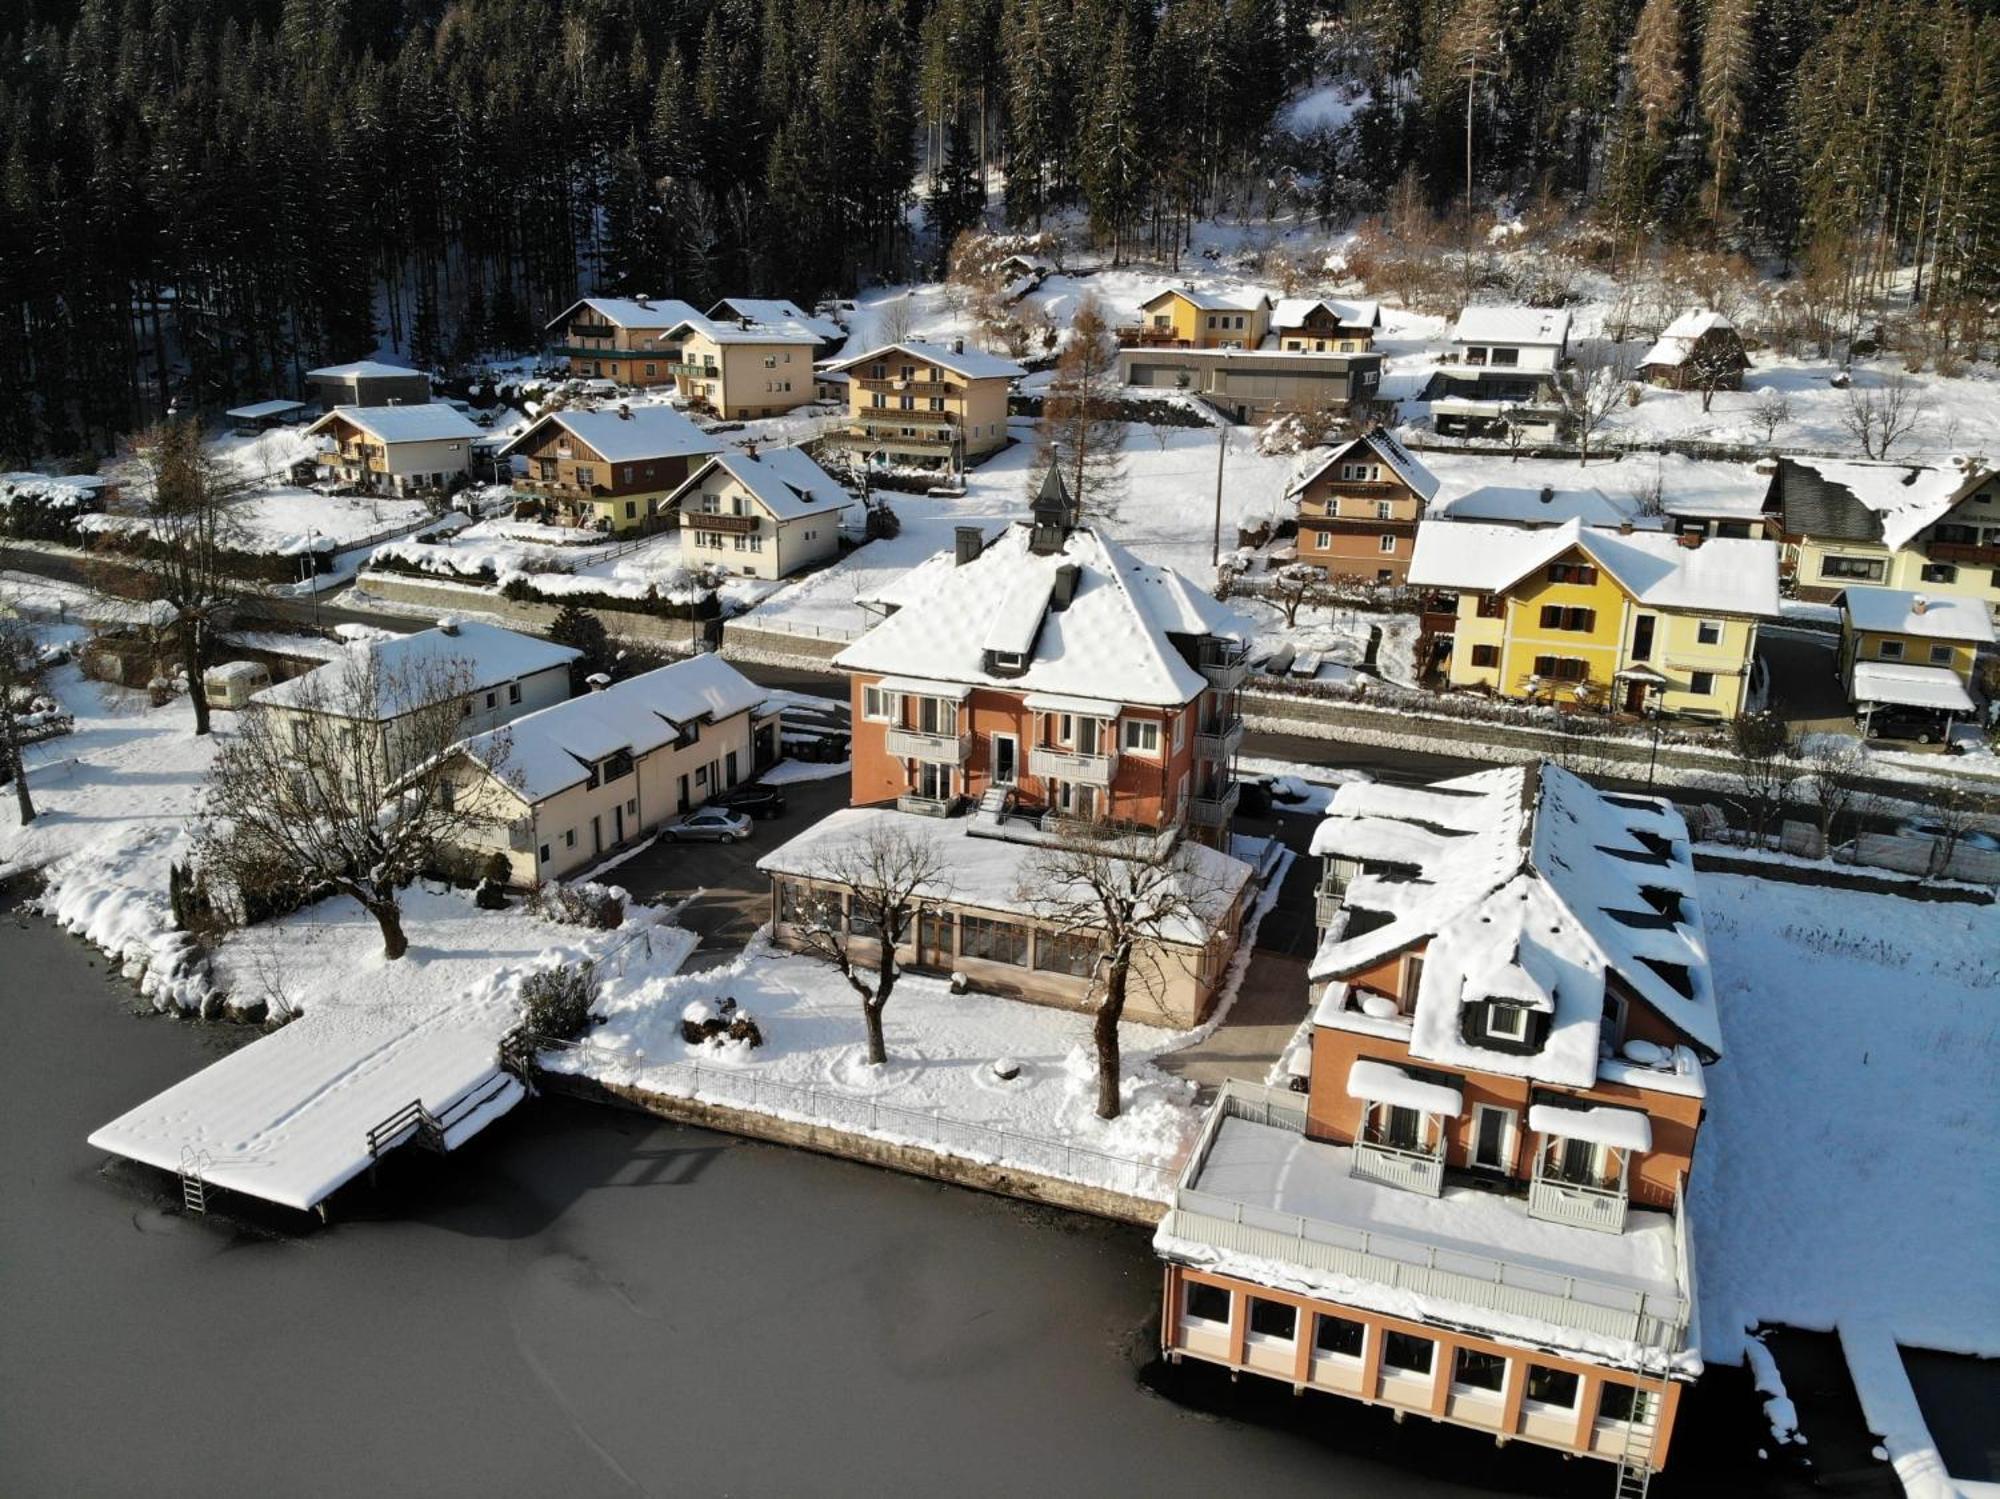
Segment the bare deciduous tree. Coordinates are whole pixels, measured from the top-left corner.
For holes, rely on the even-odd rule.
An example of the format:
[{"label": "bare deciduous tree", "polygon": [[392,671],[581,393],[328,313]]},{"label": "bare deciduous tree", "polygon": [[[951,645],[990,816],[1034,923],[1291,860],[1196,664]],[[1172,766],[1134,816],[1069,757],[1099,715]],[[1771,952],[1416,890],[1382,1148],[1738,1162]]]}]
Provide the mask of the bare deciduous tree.
[{"label": "bare deciduous tree", "polygon": [[1748,414],[1749,425],[1761,435],[1763,444],[1768,447],[1774,442],[1776,432],[1790,423],[1793,415],[1791,403],[1784,393],[1775,387],[1766,387],[1759,394]]},{"label": "bare deciduous tree", "polygon": [[1980,827],[1980,798],[1960,782],[1943,782],[1925,788],[1922,793],[1926,822],[1934,845],[1926,877],[1935,879],[1947,876],[1959,848],[1968,835]]},{"label": "bare deciduous tree", "polygon": [[205,449],[199,424],[191,419],[163,424],[142,436],[136,448],[151,483],[145,518],[150,539],[132,552],[132,567],[109,578],[111,590],[167,606],[195,718],[195,734],[204,735],[210,731],[210,713],[202,678],[210,661],[212,642],[231,608],[247,590],[244,581],[227,570],[227,556],[239,535],[230,506],[242,494],[242,484]]},{"label": "bare deciduous tree", "polygon": [[1785,723],[1773,713],[1743,714],[1731,724],[1731,744],[1736,756],[1735,776],[1753,845],[1763,847],[1774,822],[1781,819],[1795,783],[1806,770],[1798,759]]},{"label": "bare deciduous tree", "polygon": [[[460,737],[472,678],[461,662],[443,660],[385,670],[373,652],[360,651],[306,678],[288,706],[246,710],[211,766],[204,820],[196,834],[200,861],[240,893],[325,887],[353,898],[379,923],[385,959],[401,958],[409,946],[401,925],[400,890],[419,874],[442,866],[491,824],[491,810],[478,799],[459,794],[458,758],[447,753]],[[479,762],[496,776],[505,777],[509,739],[504,727],[479,736]]]},{"label": "bare deciduous tree", "polygon": [[1624,355],[1616,346],[1599,344],[1580,353],[1573,366],[1557,379],[1555,386],[1565,428],[1578,445],[1580,465],[1588,464],[1594,439],[1603,430],[1618,407],[1624,403],[1629,376]]},{"label": "bare deciduous tree", "polygon": [[902,970],[898,949],[915,938],[920,915],[948,897],[948,865],[936,837],[880,820],[854,841],[832,848],[811,876],[813,887],[794,886],[786,919],[802,948],[833,963],[861,1000],[867,1041],[867,1061],[878,1065],[887,1062],[882,1016]]},{"label": "bare deciduous tree", "polygon": [[27,782],[17,713],[39,673],[35,640],[24,619],[6,610],[4,600],[0,600],[0,769],[12,777],[20,825],[25,826],[34,821],[37,814]]},{"label": "bare deciduous tree", "polygon": [[1807,735],[1800,743],[1803,766],[1799,782],[1815,814],[1823,845],[1830,849],[1843,825],[1865,813],[1864,783],[1866,755],[1862,742],[1848,735],[1829,733]]},{"label": "bare deciduous tree", "polygon": [[1892,374],[1878,383],[1864,384],[1857,381],[1848,387],[1841,419],[1843,427],[1861,446],[1866,456],[1872,459],[1885,459],[1893,446],[1911,436],[1927,420],[1931,405],[1916,382],[1901,374]]},{"label": "bare deciduous tree", "polygon": [[908,342],[913,334],[916,318],[912,294],[906,293],[882,303],[877,315],[877,338],[880,343],[890,344]]},{"label": "bare deciduous tree", "polygon": [[1119,1116],[1121,1067],[1118,1029],[1133,980],[1149,986],[1162,983],[1164,943],[1185,943],[1192,932],[1208,932],[1225,904],[1225,892],[1203,869],[1192,849],[1184,843],[1163,852],[1154,833],[1079,825],[1030,860],[1021,897],[1039,917],[1066,939],[1099,943],[1091,990],[1094,997],[1093,1041],[1098,1065],[1097,1116],[1108,1120]]},{"label": "bare deciduous tree", "polygon": [[1300,608],[1325,581],[1325,575],[1319,567],[1305,563],[1292,563],[1282,568],[1273,576],[1270,597],[1283,613],[1285,628],[1295,628]]}]

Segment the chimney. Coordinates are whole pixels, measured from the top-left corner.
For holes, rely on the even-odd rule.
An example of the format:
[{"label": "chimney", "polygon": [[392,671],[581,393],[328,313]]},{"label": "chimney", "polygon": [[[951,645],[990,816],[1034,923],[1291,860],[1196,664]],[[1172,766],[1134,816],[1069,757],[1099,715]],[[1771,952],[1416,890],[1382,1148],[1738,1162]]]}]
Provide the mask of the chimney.
[{"label": "chimney", "polygon": [[1626,520],[1621,520],[1617,528],[1618,534],[1628,536],[1634,534],[1635,530],[1634,523],[1628,519]]},{"label": "chimney", "polygon": [[617,408],[617,413],[621,420],[631,420],[631,412],[628,404],[624,402],[620,402]]},{"label": "chimney", "polygon": [[611,684],[611,679],[607,674],[599,672],[589,675],[586,679],[586,686],[590,692],[604,692]]},{"label": "chimney", "polygon": [[1543,485],[1540,490],[1539,499],[1542,504],[1547,505],[1552,503],[1554,492],[1553,487],[1549,485]]},{"label": "chimney", "polygon": [[745,442],[743,446],[743,450],[746,456],[754,461],[757,457],[757,446],[755,440],[753,439]]},{"label": "chimney", "polygon": [[1059,612],[1067,608],[1074,598],[1080,571],[1079,566],[1073,562],[1065,562],[1056,569],[1050,595],[1050,609]]},{"label": "chimney", "polygon": [[952,353],[962,355],[964,352],[964,341],[963,337],[955,337],[952,342]]},{"label": "chimney", "polygon": [[460,631],[460,625],[458,620],[455,616],[447,615],[439,619],[436,626],[440,633],[449,636],[457,636]]},{"label": "chimney", "polygon": [[983,551],[984,539],[982,530],[975,526],[960,526],[955,528],[955,566],[962,566],[976,559]]},{"label": "chimney", "polygon": [[1912,614],[1920,616],[1926,613],[1929,607],[1929,602],[1926,596],[1917,593],[1912,600],[1910,608]]},{"label": "chimney", "polygon": [[1678,544],[1685,549],[1694,550],[1700,548],[1706,538],[1704,533],[1698,530],[1682,531],[1677,538]]},{"label": "chimney", "polygon": [[647,294],[635,294],[631,299],[635,304],[650,311],[651,308],[650,296]]}]

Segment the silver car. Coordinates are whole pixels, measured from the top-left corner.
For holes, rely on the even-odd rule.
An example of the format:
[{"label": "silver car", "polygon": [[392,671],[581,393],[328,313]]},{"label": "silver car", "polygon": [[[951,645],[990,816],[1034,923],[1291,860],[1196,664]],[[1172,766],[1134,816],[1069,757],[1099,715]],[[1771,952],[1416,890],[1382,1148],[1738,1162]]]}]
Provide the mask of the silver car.
[{"label": "silver car", "polygon": [[670,841],[740,842],[749,839],[752,829],[751,819],[741,814],[722,807],[705,807],[670,819],[661,826],[661,836]]}]

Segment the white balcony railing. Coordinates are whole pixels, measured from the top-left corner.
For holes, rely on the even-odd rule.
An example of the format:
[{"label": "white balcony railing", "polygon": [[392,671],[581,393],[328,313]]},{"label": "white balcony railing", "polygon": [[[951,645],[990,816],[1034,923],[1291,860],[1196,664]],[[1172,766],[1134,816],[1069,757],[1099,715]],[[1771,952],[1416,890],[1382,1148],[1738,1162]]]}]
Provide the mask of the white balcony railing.
[{"label": "white balcony railing", "polygon": [[1099,787],[1110,787],[1119,759],[1115,753],[1089,754],[1051,746],[1030,746],[1028,769],[1032,775]]},{"label": "white balcony railing", "polygon": [[1217,637],[1204,640],[1198,653],[1197,668],[1215,690],[1227,692],[1240,688],[1247,676],[1248,654],[1246,647],[1239,643]]},{"label": "white balcony railing", "polygon": [[1356,1142],[1352,1149],[1351,1175],[1432,1197],[1441,1195],[1444,1164],[1442,1153],[1406,1149],[1380,1144]]},{"label": "white balcony railing", "polygon": [[1225,763],[1232,759],[1241,747],[1245,732],[1243,720],[1239,717],[1233,717],[1198,730],[1195,736],[1195,751],[1198,757]]},{"label": "white balcony railing", "polygon": [[937,764],[963,765],[969,757],[972,737],[969,731],[953,733],[936,733],[904,728],[889,728],[886,734],[885,750],[893,757]]},{"label": "white balcony railing", "polygon": [[1240,784],[1232,781],[1222,790],[1211,795],[1197,795],[1190,801],[1190,816],[1197,825],[1209,827],[1226,826],[1234,817],[1240,796]]},{"label": "white balcony railing", "polygon": [[1528,1198],[1528,1215],[1543,1220],[1608,1233],[1623,1233],[1628,1201],[1626,1192],[1622,1189],[1565,1183],[1539,1174],[1531,1181]]}]

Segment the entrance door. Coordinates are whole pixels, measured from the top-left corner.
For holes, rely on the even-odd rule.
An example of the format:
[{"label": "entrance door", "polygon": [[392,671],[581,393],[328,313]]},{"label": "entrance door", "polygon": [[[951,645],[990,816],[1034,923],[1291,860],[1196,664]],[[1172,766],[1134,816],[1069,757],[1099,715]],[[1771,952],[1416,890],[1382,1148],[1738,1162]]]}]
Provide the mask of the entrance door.
[{"label": "entrance door", "polygon": [[623,803],[614,808],[614,845],[623,845],[626,836],[625,829]]},{"label": "entrance door", "polygon": [[736,750],[726,752],[725,761],[725,787],[732,787],[737,784],[738,776],[738,755]]},{"label": "entrance door", "polygon": [[689,778],[685,773],[677,777],[677,811],[686,812],[690,805],[690,787]]},{"label": "entrance door", "polygon": [[1595,1185],[1597,1180],[1595,1165],[1596,1147],[1589,1141],[1573,1138],[1567,1138],[1562,1141],[1558,1170],[1558,1178],[1567,1183],[1578,1185]]},{"label": "entrance door", "polygon": [[919,941],[916,961],[919,966],[940,970],[950,970],[954,964],[953,941],[953,919],[948,915],[926,911],[921,914],[919,924]]},{"label": "entrance door", "polygon": [[1019,745],[1017,736],[997,734],[991,738],[991,780],[996,785],[1013,785],[1017,783],[1019,772]]},{"label": "entrance door", "polygon": [[1098,753],[1099,720],[1088,717],[1078,717],[1075,722],[1075,748],[1080,755],[1092,756]]},{"label": "entrance door", "polygon": [[603,844],[600,815],[593,815],[591,821],[593,848],[594,854],[602,854],[604,845]]},{"label": "entrance door", "polygon": [[1648,688],[1648,684],[1643,681],[1629,681],[1627,685],[1624,706],[1624,711],[1631,715],[1639,715],[1644,712]]}]

